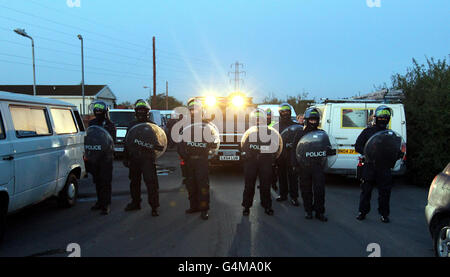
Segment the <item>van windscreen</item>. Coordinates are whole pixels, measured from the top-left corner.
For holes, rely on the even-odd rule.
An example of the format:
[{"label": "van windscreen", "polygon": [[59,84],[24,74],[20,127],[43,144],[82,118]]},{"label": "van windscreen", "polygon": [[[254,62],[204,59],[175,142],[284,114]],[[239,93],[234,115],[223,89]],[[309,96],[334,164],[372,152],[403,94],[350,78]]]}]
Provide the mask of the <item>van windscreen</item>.
[{"label": "van windscreen", "polygon": [[135,113],[133,112],[109,112],[111,122],[112,121],[118,127],[128,127],[130,122],[134,120],[135,118]]}]

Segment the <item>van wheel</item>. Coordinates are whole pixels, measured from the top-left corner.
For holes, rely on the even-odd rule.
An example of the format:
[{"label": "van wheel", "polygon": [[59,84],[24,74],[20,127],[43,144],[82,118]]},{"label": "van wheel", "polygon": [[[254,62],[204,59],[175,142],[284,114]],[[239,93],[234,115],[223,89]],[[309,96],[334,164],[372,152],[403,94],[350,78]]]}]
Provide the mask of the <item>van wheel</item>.
[{"label": "van wheel", "polygon": [[433,239],[435,254],[436,257],[450,257],[450,217],[446,217],[446,218],[441,219],[436,225],[433,231]]},{"label": "van wheel", "polygon": [[58,206],[64,208],[68,208],[74,206],[76,203],[78,192],[78,180],[76,176],[72,173],[71,173],[68,178],[64,187],[59,194],[58,199]]}]

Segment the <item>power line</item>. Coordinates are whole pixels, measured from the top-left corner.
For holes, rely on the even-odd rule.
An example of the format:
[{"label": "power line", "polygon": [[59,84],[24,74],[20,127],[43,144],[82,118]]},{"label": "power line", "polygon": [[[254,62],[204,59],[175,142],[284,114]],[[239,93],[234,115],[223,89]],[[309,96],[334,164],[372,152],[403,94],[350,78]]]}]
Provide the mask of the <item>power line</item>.
[{"label": "power line", "polygon": [[243,82],[243,79],[240,78],[241,74],[245,75],[246,73],[247,72],[243,71],[238,70],[243,67],[243,64],[242,64],[237,61],[237,62],[231,65],[231,68],[233,68],[233,65],[235,69],[234,72],[229,72],[228,75],[233,74],[234,76],[234,83],[235,91],[239,91],[239,89],[241,81]]}]

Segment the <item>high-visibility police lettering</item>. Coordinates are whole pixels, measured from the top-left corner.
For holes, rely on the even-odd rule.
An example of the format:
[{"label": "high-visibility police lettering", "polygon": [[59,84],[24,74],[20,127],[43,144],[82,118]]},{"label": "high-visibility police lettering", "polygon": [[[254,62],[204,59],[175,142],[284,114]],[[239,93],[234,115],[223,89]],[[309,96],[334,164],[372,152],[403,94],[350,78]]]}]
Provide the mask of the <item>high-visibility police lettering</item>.
[{"label": "high-visibility police lettering", "polygon": [[100,151],[102,150],[101,145],[85,145],[85,149],[91,151]]},{"label": "high-visibility police lettering", "polygon": [[322,151],[320,152],[306,152],[306,157],[326,157],[326,151]]},{"label": "high-visibility police lettering", "polygon": [[207,143],[195,142],[187,142],[187,145],[193,147],[201,148],[205,148],[207,147]]},{"label": "high-visibility police lettering", "polygon": [[149,149],[153,149],[153,144],[147,143],[143,141],[136,139],[135,138],[134,143],[142,147],[149,148]]}]

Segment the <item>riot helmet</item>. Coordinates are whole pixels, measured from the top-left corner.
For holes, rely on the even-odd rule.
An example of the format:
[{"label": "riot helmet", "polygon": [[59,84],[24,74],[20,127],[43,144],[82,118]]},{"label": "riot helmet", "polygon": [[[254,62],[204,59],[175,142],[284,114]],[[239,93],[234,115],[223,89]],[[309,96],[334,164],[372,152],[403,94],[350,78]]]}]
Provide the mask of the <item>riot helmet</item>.
[{"label": "riot helmet", "polygon": [[376,126],[382,129],[386,129],[389,123],[391,115],[392,115],[392,110],[388,107],[384,105],[380,105],[375,111],[374,117]]},{"label": "riot helmet", "polygon": [[108,107],[106,103],[102,101],[96,101],[91,104],[92,110],[97,120],[101,121],[105,120],[108,116],[107,117],[108,111]]},{"label": "riot helmet", "polygon": [[194,117],[195,114],[201,114],[202,110],[202,105],[201,101],[195,98],[190,98],[187,103],[187,106],[189,111],[191,115],[191,117]]},{"label": "riot helmet", "polygon": [[316,129],[317,129],[320,123],[320,114],[319,110],[313,107],[307,108],[304,114],[304,118],[306,125],[307,128]]},{"label": "riot helmet", "polygon": [[145,100],[141,99],[140,99],[136,101],[134,106],[136,119],[141,122],[146,122],[149,118],[149,113],[151,109],[150,105]]},{"label": "riot helmet", "polygon": [[265,122],[267,119],[267,114],[263,109],[257,108],[250,113],[249,118],[251,124],[256,124],[256,126],[260,126],[265,124],[264,123],[268,124]]},{"label": "riot helmet", "polygon": [[292,108],[290,104],[286,103],[281,103],[278,109],[281,121],[282,120],[289,120],[291,117],[292,112]]}]

